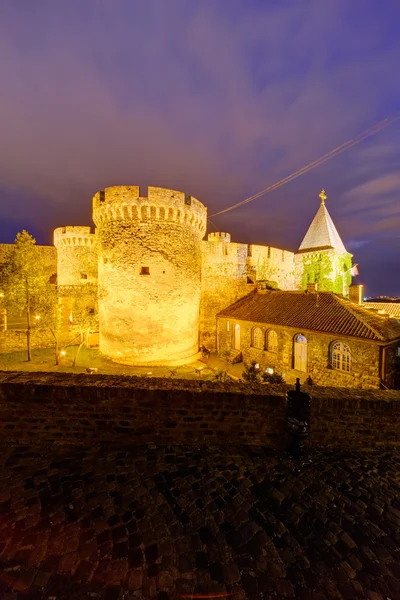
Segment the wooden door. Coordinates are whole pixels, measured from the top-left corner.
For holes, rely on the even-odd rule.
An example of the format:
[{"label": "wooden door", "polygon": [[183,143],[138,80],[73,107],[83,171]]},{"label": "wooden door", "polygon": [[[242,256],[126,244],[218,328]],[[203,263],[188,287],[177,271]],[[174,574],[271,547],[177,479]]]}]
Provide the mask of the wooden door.
[{"label": "wooden door", "polygon": [[307,340],[304,336],[300,335],[295,339],[294,350],[294,369],[303,372],[307,372]]},{"label": "wooden door", "polygon": [[236,350],[240,350],[240,325],[238,324],[235,325],[234,343],[234,347]]}]

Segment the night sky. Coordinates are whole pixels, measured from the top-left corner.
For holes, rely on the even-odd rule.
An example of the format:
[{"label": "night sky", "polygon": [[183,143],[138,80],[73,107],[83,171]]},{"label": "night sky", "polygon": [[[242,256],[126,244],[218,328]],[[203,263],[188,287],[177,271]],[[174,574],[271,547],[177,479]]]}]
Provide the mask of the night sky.
[{"label": "night sky", "polygon": [[[18,230],[27,229],[41,244],[52,244],[52,231],[56,226],[91,224],[91,198],[98,189],[117,184],[168,187],[192,194],[208,206],[210,215],[267,187],[400,109],[400,1],[392,0],[0,0],[0,242],[12,242]],[[328,193],[327,207],[348,250],[353,253],[361,274],[353,282],[366,284],[366,294],[400,294],[400,121],[313,171],[239,209],[211,219],[218,230],[231,232],[233,241],[273,245],[296,251],[318,207],[321,187]]]}]

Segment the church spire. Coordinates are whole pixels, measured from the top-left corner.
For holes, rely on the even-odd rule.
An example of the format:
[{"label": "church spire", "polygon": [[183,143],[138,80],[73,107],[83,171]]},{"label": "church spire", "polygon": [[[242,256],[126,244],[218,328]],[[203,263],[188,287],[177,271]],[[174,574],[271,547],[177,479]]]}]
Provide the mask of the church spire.
[{"label": "church spire", "polygon": [[314,251],[332,248],[344,253],[346,252],[344,245],[328,211],[325,204],[327,197],[325,190],[323,189],[319,195],[321,202],[318,210],[301,244],[299,248],[299,252]]}]

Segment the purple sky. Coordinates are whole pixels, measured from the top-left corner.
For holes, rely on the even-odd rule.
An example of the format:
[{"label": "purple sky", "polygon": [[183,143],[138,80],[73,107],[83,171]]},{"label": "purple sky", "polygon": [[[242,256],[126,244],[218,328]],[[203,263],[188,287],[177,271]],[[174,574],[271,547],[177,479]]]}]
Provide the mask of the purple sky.
[{"label": "purple sky", "polygon": [[[99,188],[120,184],[165,186],[184,191],[205,203],[211,214],[237,202],[279,180],[399,109],[400,87],[400,2],[396,0],[81,0],[1,0],[0,7],[0,242],[12,242],[16,233],[24,227],[42,243],[51,243],[53,228],[68,224],[91,224],[91,197]],[[327,206],[345,244],[359,265],[360,275],[353,281],[366,284],[366,294],[400,294],[400,121],[324,165],[244,207],[213,219],[219,230],[230,232],[234,241],[269,244],[296,251],[318,207],[320,189],[325,186],[328,196]]]}]

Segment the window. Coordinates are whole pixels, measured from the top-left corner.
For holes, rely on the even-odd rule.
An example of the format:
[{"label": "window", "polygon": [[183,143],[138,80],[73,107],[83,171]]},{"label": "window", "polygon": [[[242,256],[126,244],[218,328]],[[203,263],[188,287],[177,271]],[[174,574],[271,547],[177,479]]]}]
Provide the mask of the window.
[{"label": "window", "polygon": [[148,275],[150,274],[150,270],[149,267],[145,266],[142,266],[141,269],[140,274],[143,275]]},{"label": "window", "polygon": [[400,346],[398,346],[397,349],[396,356],[399,357],[400,357]]},{"label": "window", "polygon": [[273,330],[269,330],[266,335],[266,346],[268,351],[273,352],[277,352],[278,350],[278,338],[277,333]]},{"label": "window", "polygon": [[229,333],[230,329],[230,321],[227,321],[227,330]]},{"label": "window", "polygon": [[87,279],[88,277],[86,273],[81,273],[81,279]]},{"label": "window", "polygon": [[340,371],[350,372],[350,366],[351,360],[350,349],[345,343],[341,342],[335,342],[332,346],[331,354],[331,358],[332,368]]},{"label": "window", "polygon": [[89,307],[88,306],[87,311],[89,315],[94,315],[95,313],[95,309],[91,307]]},{"label": "window", "polygon": [[253,329],[253,334],[252,345],[254,348],[263,349],[263,337],[262,330],[257,327]]}]

